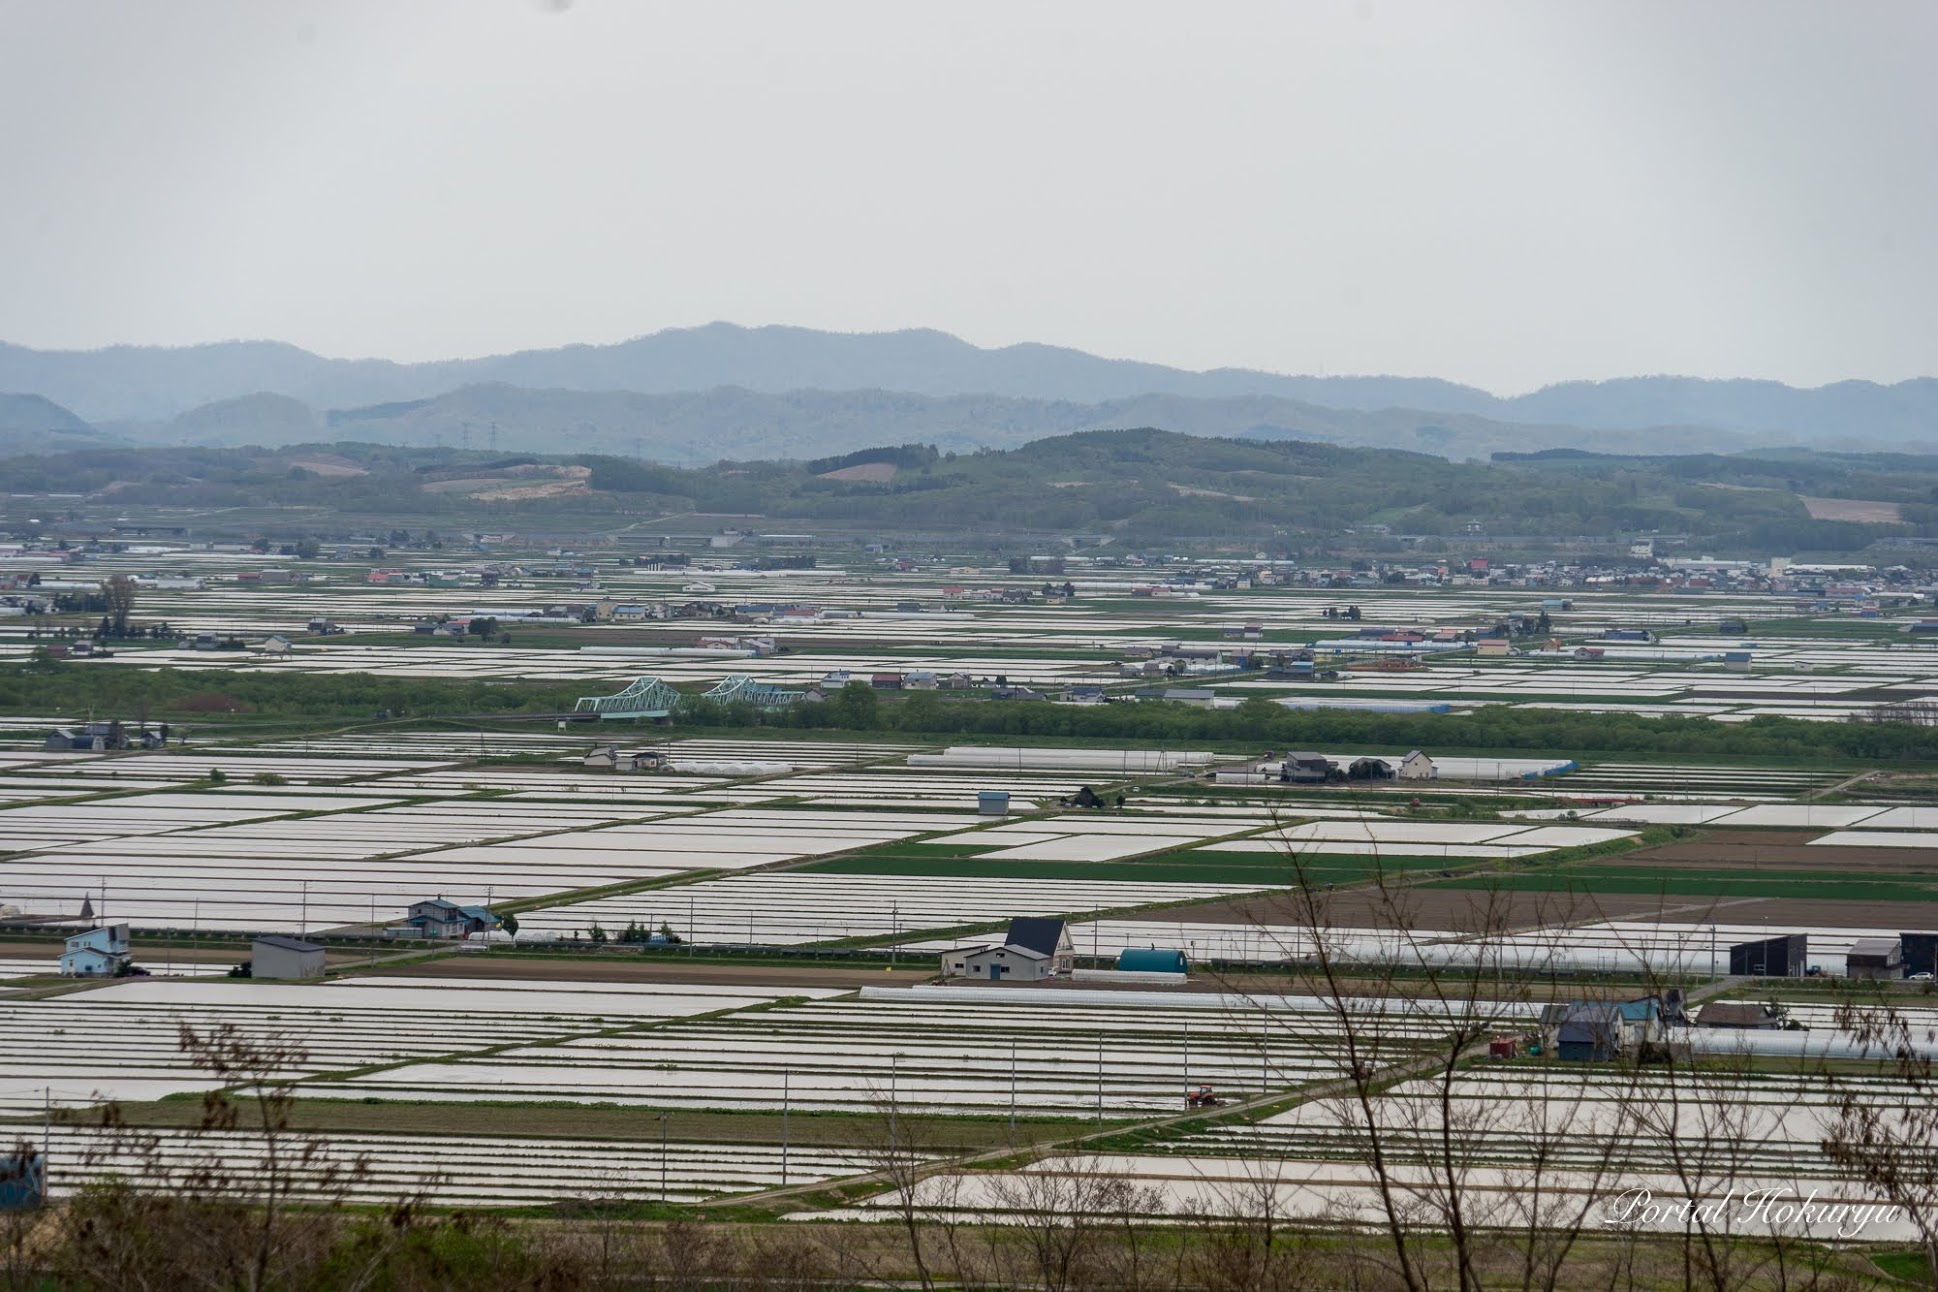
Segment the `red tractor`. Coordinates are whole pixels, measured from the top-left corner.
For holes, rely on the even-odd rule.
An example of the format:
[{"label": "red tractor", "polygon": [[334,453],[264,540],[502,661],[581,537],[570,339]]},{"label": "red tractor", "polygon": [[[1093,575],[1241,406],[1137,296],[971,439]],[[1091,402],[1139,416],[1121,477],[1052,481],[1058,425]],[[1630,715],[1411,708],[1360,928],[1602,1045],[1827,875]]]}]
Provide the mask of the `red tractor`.
[{"label": "red tractor", "polygon": [[1203,1108],[1219,1106],[1221,1102],[1211,1085],[1194,1085],[1187,1089],[1186,1096],[1187,1106],[1191,1108]]}]

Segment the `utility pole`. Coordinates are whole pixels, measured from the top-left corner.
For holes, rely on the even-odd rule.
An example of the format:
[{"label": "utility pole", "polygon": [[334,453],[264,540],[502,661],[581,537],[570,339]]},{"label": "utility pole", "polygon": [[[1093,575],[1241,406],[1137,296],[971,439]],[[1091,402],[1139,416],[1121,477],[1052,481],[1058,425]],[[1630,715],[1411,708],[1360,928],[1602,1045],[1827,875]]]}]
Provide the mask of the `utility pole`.
[{"label": "utility pole", "polygon": [[791,1086],[791,1071],[784,1067],[783,1074],[782,1163],[781,1168],[783,1188],[789,1184],[789,1118]]},{"label": "utility pole", "polygon": [[1017,1062],[1017,1042],[1013,1037],[1010,1048],[1011,1058],[1009,1101],[1009,1136],[1011,1148],[1015,1145],[1016,1122]]},{"label": "utility pole", "polygon": [[51,1086],[44,1088],[44,1108],[43,1147],[40,1168],[40,1197],[44,1206],[50,1195],[51,1127]]},{"label": "utility pole", "polygon": [[667,1126],[668,1114],[666,1110],[662,1110],[657,1114],[660,1125],[660,1200],[662,1205],[666,1205],[668,1198],[667,1173]]},{"label": "utility pole", "polygon": [[1097,1075],[1096,1098],[1096,1116],[1097,1124],[1100,1130],[1103,1124],[1103,1097],[1104,1043],[1103,1033],[1099,1031],[1097,1042]]}]

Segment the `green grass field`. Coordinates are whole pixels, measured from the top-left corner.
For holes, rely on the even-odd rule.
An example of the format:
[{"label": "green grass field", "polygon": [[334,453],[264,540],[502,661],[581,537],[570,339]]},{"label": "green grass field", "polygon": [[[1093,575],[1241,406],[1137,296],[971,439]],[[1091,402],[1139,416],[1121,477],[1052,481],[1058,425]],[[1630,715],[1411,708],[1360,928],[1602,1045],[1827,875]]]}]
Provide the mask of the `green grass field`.
[{"label": "green grass field", "polygon": [[1917,903],[1938,902],[1938,876],[1905,877],[1855,876],[1825,870],[1782,873],[1637,866],[1580,866],[1535,873],[1515,873],[1434,882],[1433,887],[1534,892],[1560,892],[1731,898],[1758,897],[1824,900],[1889,901]]}]

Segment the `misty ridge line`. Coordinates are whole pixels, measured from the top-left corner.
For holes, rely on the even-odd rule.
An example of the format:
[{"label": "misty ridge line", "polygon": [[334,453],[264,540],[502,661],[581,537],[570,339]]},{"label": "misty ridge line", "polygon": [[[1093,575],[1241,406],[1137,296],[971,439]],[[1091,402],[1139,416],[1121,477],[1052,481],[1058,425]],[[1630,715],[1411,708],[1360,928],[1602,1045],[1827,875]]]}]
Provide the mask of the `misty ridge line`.
[{"label": "misty ridge line", "polygon": [[1564,383],[1508,398],[1436,378],[1281,375],[1233,368],[1197,372],[1030,343],[986,349],[934,330],[852,333],[717,323],[624,341],[426,363],[324,358],[280,342],[224,342],[176,348],[119,346],[93,351],[42,351],[0,343],[0,390],[17,395],[0,414],[0,431],[58,431],[116,444],[284,444],[328,439],[610,452],[688,461],[735,457],[803,457],[920,439],[951,449],[1001,448],[1082,430],[1156,424],[1191,434],[1393,447],[1458,459],[1550,447],[1621,452],[1728,452],[1767,447],[1922,448],[1938,437],[1938,379],[1920,378],[1890,385],[1853,381],[1806,389],[1769,381],[1652,376]]}]

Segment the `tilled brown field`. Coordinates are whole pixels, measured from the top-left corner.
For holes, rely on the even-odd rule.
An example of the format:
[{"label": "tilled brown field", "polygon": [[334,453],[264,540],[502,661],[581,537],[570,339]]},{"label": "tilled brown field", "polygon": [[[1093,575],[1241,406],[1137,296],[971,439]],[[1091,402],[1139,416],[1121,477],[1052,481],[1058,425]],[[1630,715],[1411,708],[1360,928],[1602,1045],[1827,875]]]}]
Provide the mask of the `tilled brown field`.
[{"label": "tilled brown field", "polygon": [[[1344,890],[1326,897],[1320,920],[1329,927],[1415,928],[1423,931],[1464,932],[1529,928],[1591,920],[1647,918],[1664,910],[1688,910],[1690,899],[1664,898],[1654,895],[1516,892],[1421,887],[1397,889],[1390,898],[1361,890]],[[1174,924],[1180,921],[1294,928],[1306,925],[1310,918],[1299,901],[1286,893],[1264,893],[1240,899],[1191,907],[1184,911],[1154,911],[1122,917]]]},{"label": "tilled brown field", "polygon": [[1688,863],[1744,869],[1795,868],[1911,872],[1938,871],[1938,849],[1812,845],[1807,840],[1823,835],[1821,830],[1717,830],[1697,839],[1677,841],[1620,855],[1617,864]]},{"label": "tilled brown field", "polygon": [[[1723,899],[1717,903],[1714,918],[1719,922],[1751,926],[1767,921],[1773,932],[1809,927],[1852,928],[1905,931],[1938,931],[1938,903],[1914,903],[1898,901],[1860,901],[1777,898]],[[1626,917],[1643,920],[1704,922],[1698,913],[1665,911],[1661,913]]]}]

